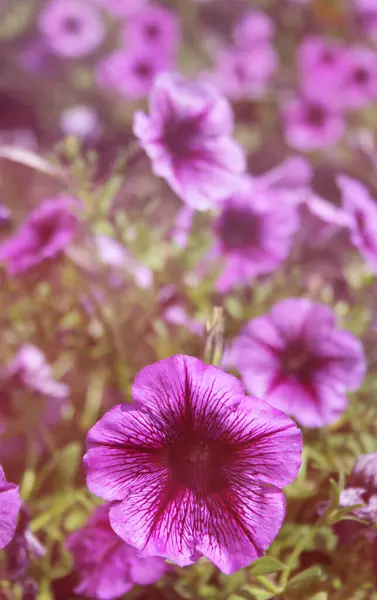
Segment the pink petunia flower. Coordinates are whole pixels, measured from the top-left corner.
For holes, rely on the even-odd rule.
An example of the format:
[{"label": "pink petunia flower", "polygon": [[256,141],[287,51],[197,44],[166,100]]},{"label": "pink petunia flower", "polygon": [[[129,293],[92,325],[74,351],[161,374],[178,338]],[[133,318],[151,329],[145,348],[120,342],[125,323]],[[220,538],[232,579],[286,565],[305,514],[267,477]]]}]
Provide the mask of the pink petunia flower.
[{"label": "pink petunia flower", "polygon": [[287,202],[283,193],[275,190],[271,193],[260,191],[249,178],[245,178],[236,192],[224,201],[221,213],[215,224],[214,229],[216,240],[214,247],[210,251],[210,256],[221,256],[225,258],[225,267],[222,274],[217,283],[217,289],[221,292],[227,292],[235,286],[249,284],[256,276],[272,272],[288,255],[291,245],[293,235],[298,226],[298,217],[294,205]]},{"label": "pink petunia flower", "polygon": [[338,185],[342,194],[344,210],[349,217],[352,242],[374,271],[377,272],[377,209],[376,202],[364,185],[355,179],[342,175],[337,178]]},{"label": "pink petunia flower", "polygon": [[170,10],[159,6],[149,6],[140,12],[127,22],[124,31],[124,40],[130,47],[137,46],[144,46],[156,52],[168,54],[174,54],[178,47],[180,42],[181,34],[180,23],[177,14]]},{"label": "pink petunia flower", "polygon": [[339,91],[340,99],[345,109],[358,109],[362,108],[372,101],[377,99],[377,53],[369,48],[361,46],[352,46],[348,51],[348,59],[344,68],[342,88]]},{"label": "pink petunia flower", "polygon": [[272,78],[277,68],[277,55],[273,47],[268,44],[260,44],[251,49],[242,50],[230,47],[219,52],[214,72],[209,75],[211,79],[224,94],[232,100],[251,99],[256,99],[262,97],[267,91]]},{"label": "pink petunia flower", "polygon": [[353,9],[354,15],[351,16],[356,16],[357,21],[360,25],[362,30],[367,34],[374,38],[377,36],[377,5],[375,0],[353,0]]},{"label": "pink petunia flower", "polygon": [[188,82],[177,75],[162,74],[157,78],[150,97],[150,116],[138,111],[135,116],[134,131],[140,143],[151,159],[154,173],[165,178],[176,194],[188,205],[198,210],[206,210],[220,201],[235,189],[239,176],[245,169],[245,157],[241,148],[231,137],[233,130],[233,117],[230,105],[215,88],[204,83]]},{"label": "pink petunia flower", "polygon": [[335,422],[347,408],[346,390],[357,390],[364,377],[366,369],[366,361],[360,341],[348,332],[336,329],[335,315],[329,307],[301,298],[290,298],[275,305],[269,314],[250,320],[234,341],[228,353],[227,362],[235,365],[240,372],[246,387],[251,393],[264,398],[274,406],[289,413],[303,426],[316,428]]},{"label": "pink petunia flower", "polygon": [[343,116],[340,112],[329,107],[322,103],[315,102],[302,98],[295,98],[283,107],[283,118],[286,142],[292,147],[298,150],[309,151],[332,147],[342,138],[345,130],[345,124]]},{"label": "pink petunia flower", "polygon": [[31,271],[37,267],[53,260],[58,260],[76,235],[78,226],[78,220],[74,212],[75,205],[77,201],[70,197],[63,196],[53,199],[44,200],[31,214],[28,219],[13,236],[0,246],[0,262],[4,263],[5,268],[9,276],[14,277]]},{"label": "pink petunia flower", "polygon": [[95,51],[102,43],[105,37],[105,26],[101,15],[91,3],[80,0],[51,0],[40,14],[38,24],[48,46],[55,53],[65,57],[74,58],[85,56]]},{"label": "pink petunia flower", "polygon": [[124,50],[118,50],[101,61],[97,67],[97,82],[105,89],[109,87],[115,90],[127,98],[136,100],[147,96],[153,85],[154,81],[158,74],[171,68],[172,64],[170,57],[142,46]]},{"label": "pink petunia flower", "polygon": [[128,543],[138,549],[140,557],[161,556],[183,566],[191,564],[204,555],[225,573],[230,574],[247,565],[262,554],[275,537],[285,518],[285,501],[281,488],[294,481],[300,466],[302,442],[300,431],[286,415],[260,399],[245,397],[243,386],[236,378],[193,357],[177,355],[144,368],[137,376],[133,388],[134,405],[118,405],[108,412],[89,432],[87,440],[88,450],[84,459],[87,471],[87,483],[91,491],[111,502],[110,523],[116,533]]},{"label": "pink petunia flower", "polygon": [[19,493],[19,489],[17,485],[7,482],[3,470],[0,465],[0,548],[2,549],[10,543],[16,531],[17,519],[19,511],[21,507],[21,499]]},{"label": "pink petunia flower", "polygon": [[256,45],[268,42],[272,39],[275,31],[275,27],[272,21],[265,12],[257,10],[249,10],[244,13],[241,18],[234,27],[233,32],[233,38],[235,43],[238,48],[243,49],[250,48],[254,49]]},{"label": "pink petunia flower", "polygon": [[68,550],[72,553],[74,569],[79,574],[79,582],[74,590],[76,594],[100,600],[112,600],[123,595],[133,588],[135,584],[147,585],[158,581],[164,574],[168,567],[164,560],[158,557],[139,558],[136,549],[124,542],[111,528],[109,520],[109,503],[96,508],[86,524],[79,530],[68,536],[67,543]]}]

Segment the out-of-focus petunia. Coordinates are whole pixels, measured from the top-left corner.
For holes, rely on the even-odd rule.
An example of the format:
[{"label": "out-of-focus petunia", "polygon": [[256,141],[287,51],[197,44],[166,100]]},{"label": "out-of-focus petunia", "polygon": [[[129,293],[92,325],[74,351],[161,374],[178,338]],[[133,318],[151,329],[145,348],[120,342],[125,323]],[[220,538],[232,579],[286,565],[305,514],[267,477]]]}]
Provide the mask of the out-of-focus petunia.
[{"label": "out-of-focus petunia", "polygon": [[275,305],[269,314],[255,318],[248,322],[234,341],[228,353],[228,361],[238,367],[248,392],[264,398],[275,407],[285,411],[292,416],[303,426],[316,428],[335,422],[347,408],[346,392],[357,390],[363,380],[366,370],[366,362],[362,346],[359,340],[347,331],[337,329],[335,315],[331,308],[303,298],[290,298]]},{"label": "out-of-focus petunia", "polygon": [[342,139],[345,129],[345,123],[341,111],[332,108],[320,102],[313,102],[305,98],[296,97],[284,105],[282,112],[285,138],[288,145],[298,150],[307,151],[312,151],[332,147]]},{"label": "out-of-focus petunia", "polygon": [[118,50],[103,59],[97,66],[97,80],[100,86],[105,89],[110,88],[115,90],[126,98],[136,100],[147,96],[153,85],[154,81],[158,74],[172,68],[171,57],[165,54],[154,51],[143,45],[126,49]]},{"label": "out-of-focus petunia", "polygon": [[111,502],[110,523],[118,535],[140,551],[140,556],[162,556],[182,566],[190,565],[204,555],[224,572],[230,574],[247,565],[262,554],[278,533],[285,516],[285,500],[281,489],[293,481],[300,467],[302,442],[299,429],[286,415],[262,400],[244,396],[244,389],[238,379],[193,357],[177,355],[144,368],[136,377],[133,387],[134,405],[125,404],[114,407],[90,430],[87,438],[88,450],[84,459],[87,471],[87,482],[91,491]]},{"label": "out-of-focus petunia", "polygon": [[49,262],[58,260],[75,237],[78,229],[78,220],[75,210],[78,206],[78,201],[71,197],[64,196],[45,200],[29,215],[27,220],[12,237],[5,241],[0,247],[0,261],[4,266],[8,275],[12,277],[19,276],[35,269],[40,265],[44,265]]},{"label": "out-of-focus petunia", "polygon": [[140,143],[151,159],[154,173],[166,179],[173,190],[185,203],[197,210],[205,210],[214,206],[236,188],[240,174],[245,170],[245,156],[240,146],[231,137],[234,127],[232,110],[226,99],[211,85],[198,82],[188,82],[178,75],[162,74],[157,78],[150,97],[150,114],[136,113],[134,124],[134,131]]},{"label": "out-of-focus petunia", "polygon": [[21,499],[19,493],[18,485],[7,482],[3,470],[0,465],[0,548],[3,548],[10,543],[15,533],[16,529],[18,515],[21,505]]},{"label": "out-of-focus petunia", "polygon": [[175,12],[163,7],[151,5],[138,13],[135,17],[127,21],[124,31],[124,40],[127,45],[131,46],[145,46],[156,52],[168,54],[174,54],[178,48],[181,36],[179,17]]},{"label": "out-of-focus petunia", "polygon": [[274,35],[275,29],[274,24],[265,12],[256,10],[247,10],[235,25],[233,29],[233,38],[235,43],[238,48],[245,49],[247,48],[254,49],[257,44],[261,44],[270,41]]},{"label": "out-of-focus petunia", "polygon": [[376,202],[372,197],[365,185],[358,181],[347,176],[342,175],[337,178],[338,185],[342,194],[344,210],[348,216],[350,221],[351,241],[368,263],[373,270],[377,272],[377,207]]},{"label": "out-of-focus petunia", "polygon": [[343,78],[343,82],[339,92],[340,100],[345,109],[360,109],[377,99],[377,53],[372,49],[362,46],[355,45],[349,48],[347,52],[347,61],[344,67]]},{"label": "out-of-focus petunia", "polygon": [[67,547],[72,554],[74,568],[79,578],[79,582],[74,591],[77,594],[100,600],[112,600],[123,595],[133,588],[135,584],[147,585],[158,581],[164,574],[167,569],[167,565],[163,559],[159,557],[140,558],[136,549],[123,541],[114,531],[110,525],[109,518],[109,504],[105,504],[96,508],[86,524],[82,528],[68,536]]},{"label": "out-of-focus petunia", "polygon": [[105,36],[105,26],[101,14],[92,3],[81,0],[50,0],[42,10],[39,16],[38,24],[39,29],[43,36],[51,51],[61,56],[69,58],[78,58],[92,53],[103,43]]},{"label": "out-of-focus petunia", "polygon": [[270,273],[288,257],[293,235],[299,225],[297,212],[294,204],[287,201],[283,193],[276,190],[272,192],[259,190],[257,185],[249,178],[244,178],[237,191],[224,201],[220,214],[214,225],[215,243],[209,254],[211,258],[219,256],[225,258],[225,267],[217,283],[218,290],[225,293],[236,286],[248,285],[256,276]]}]

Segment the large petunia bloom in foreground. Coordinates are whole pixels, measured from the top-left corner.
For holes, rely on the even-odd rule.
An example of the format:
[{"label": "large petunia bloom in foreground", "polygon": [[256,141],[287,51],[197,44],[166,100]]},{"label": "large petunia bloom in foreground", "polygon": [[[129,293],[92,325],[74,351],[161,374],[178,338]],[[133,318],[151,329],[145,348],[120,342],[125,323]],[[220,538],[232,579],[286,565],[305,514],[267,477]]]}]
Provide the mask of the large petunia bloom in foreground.
[{"label": "large petunia bloom in foreground", "polygon": [[67,546],[73,556],[74,567],[79,576],[79,582],[74,591],[77,594],[100,600],[111,600],[122,596],[137,584],[145,585],[153,583],[162,577],[167,569],[167,565],[161,557],[155,557],[139,558],[135,548],[125,543],[111,528],[109,520],[109,503],[96,508],[85,525],[80,529],[68,537]]},{"label": "large petunia bloom in foreground", "polygon": [[225,362],[235,364],[241,374],[247,390],[251,393],[264,398],[274,406],[290,414],[303,426],[316,428],[335,422],[347,408],[346,390],[357,390],[364,377],[366,369],[366,361],[360,341],[347,331],[337,329],[335,315],[331,308],[303,298],[290,298],[275,305],[269,314],[250,320],[233,343]]},{"label": "large petunia bloom in foreground", "polygon": [[350,220],[351,240],[353,244],[375,272],[377,272],[377,209],[376,202],[373,198],[364,184],[352,178],[343,175],[337,177],[337,182],[342,194],[343,203],[343,207]]},{"label": "large petunia bloom in foreground", "polygon": [[237,184],[238,175],[245,170],[245,158],[243,150],[231,137],[234,127],[232,110],[227,100],[211,85],[200,82],[188,82],[178,75],[162,74],[156,78],[150,97],[150,116],[140,112],[135,113],[134,131],[140,143],[152,161],[154,174],[164,178],[176,194],[191,207],[198,210],[206,210],[231,193]]},{"label": "large petunia bloom in foreground", "polygon": [[3,470],[0,465],[0,550],[10,543],[15,533],[18,514],[21,506],[21,502],[18,485],[7,482]]},{"label": "large petunia bloom in foreground", "polygon": [[140,556],[162,556],[182,566],[190,565],[204,555],[225,573],[229,574],[249,564],[263,553],[278,533],[285,516],[285,499],[281,489],[295,479],[300,465],[302,442],[299,429],[286,415],[262,400],[244,396],[244,388],[238,379],[193,357],[177,355],[144,368],[136,377],[133,388],[134,405],[118,405],[108,412],[90,431],[87,439],[88,451],[84,459],[87,471],[87,485],[92,492],[111,502],[110,521],[114,531],[128,543],[140,550]]},{"label": "large petunia bloom in foreground", "polygon": [[28,219],[15,234],[0,246],[0,262],[4,263],[8,276],[16,276],[24,274],[33,270],[40,265],[44,265],[48,262],[55,261],[61,257],[63,252],[75,237],[78,227],[78,219],[74,212],[76,200],[70,197],[65,196],[56,198],[44,200],[30,215]]}]

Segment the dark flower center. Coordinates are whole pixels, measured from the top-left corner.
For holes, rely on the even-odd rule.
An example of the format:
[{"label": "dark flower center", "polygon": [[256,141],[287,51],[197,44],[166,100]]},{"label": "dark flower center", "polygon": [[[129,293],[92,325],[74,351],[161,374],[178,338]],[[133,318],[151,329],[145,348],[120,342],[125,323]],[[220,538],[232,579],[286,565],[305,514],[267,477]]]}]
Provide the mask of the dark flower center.
[{"label": "dark flower center", "polygon": [[333,63],[335,58],[335,54],[333,50],[329,49],[325,49],[322,54],[322,62],[326,64],[331,64]]},{"label": "dark flower center", "polygon": [[185,431],[178,439],[168,445],[167,450],[167,463],[172,479],[176,482],[194,491],[203,496],[220,491],[227,486],[227,480],[222,468],[225,463],[229,458],[231,448],[229,444],[219,441],[215,441],[202,439],[194,432]]},{"label": "dark flower center", "polygon": [[355,82],[362,85],[368,83],[369,79],[370,79],[370,75],[367,69],[360,67],[354,71],[354,73],[353,78]]},{"label": "dark flower center", "polygon": [[64,26],[67,32],[74,34],[79,33],[81,29],[81,21],[77,18],[73,16],[71,16],[66,18],[64,22]]},{"label": "dark flower center", "polygon": [[244,208],[228,207],[223,212],[220,218],[217,231],[225,249],[230,250],[244,249],[258,246],[260,244],[262,231],[260,219],[256,214]]},{"label": "dark flower center", "polygon": [[161,33],[160,29],[157,24],[153,23],[151,23],[146,26],[145,31],[146,36],[151,39],[154,40],[159,37]]},{"label": "dark flower center", "polygon": [[56,234],[56,222],[54,223],[50,220],[35,222],[34,227],[34,232],[36,236],[39,246],[47,246],[54,238]]},{"label": "dark flower center", "polygon": [[246,81],[247,77],[247,75],[246,70],[244,65],[240,63],[237,63],[235,66],[234,71],[236,78],[242,83]]},{"label": "dark flower center", "polygon": [[312,104],[307,107],[307,118],[309,122],[313,125],[315,125],[320,126],[324,124],[326,116],[326,112],[323,106],[322,106],[318,104]]},{"label": "dark flower center", "polygon": [[301,381],[308,382],[314,367],[314,361],[304,344],[296,341],[288,345],[281,358],[281,362],[282,370],[285,375],[294,375]]},{"label": "dark flower center", "polygon": [[150,77],[152,73],[152,69],[150,64],[146,62],[141,62],[136,64],[135,71],[140,77],[144,78],[148,78]]},{"label": "dark flower center", "polygon": [[197,124],[193,119],[176,120],[172,117],[165,125],[163,139],[166,146],[171,155],[180,159],[189,158],[190,156],[195,157],[195,152],[190,147],[191,144],[197,133]]}]

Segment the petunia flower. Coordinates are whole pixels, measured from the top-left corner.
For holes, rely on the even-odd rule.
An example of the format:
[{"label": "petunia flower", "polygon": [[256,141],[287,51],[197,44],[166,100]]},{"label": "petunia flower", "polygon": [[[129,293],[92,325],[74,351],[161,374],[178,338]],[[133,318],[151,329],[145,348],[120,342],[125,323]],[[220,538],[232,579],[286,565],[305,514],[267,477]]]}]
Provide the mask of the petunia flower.
[{"label": "petunia flower", "polygon": [[156,80],[150,96],[150,116],[138,111],[135,116],[134,131],[140,143],[151,159],[154,173],[166,179],[169,185],[180,198],[191,207],[200,210],[208,209],[225,197],[237,186],[239,174],[245,170],[245,156],[240,146],[231,139],[233,128],[233,117],[231,107],[225,98],[212,86],[204,83],[186,81],[178,75],[162,74]]},{"label": "petunia flower", "polygon": [[171,69],[172,65],[171,56],[154,51],[144,45],[140,45],[127,49],[117,50],[102,60],[97,66],[96,74],[98,83],[101,87],[113,89],[128,99],[136,100],[147,96],[153,85],[155,79],[159,73]]},{"label": "petunia flower", "polygon": [[179,18],[177,14],[170,10],[161,6],[150,6],[138,12],[132,19],[127,21],[124,31],[124,42],[131,47],[136,46],[145,46],[156,52],[170,54],[174,54],[178,48],[180,42],[181,34]]},{"label": "petunia flower", "polygon": [[369,48],[363,46],[355,45],[348,49],[347,56],[347,62],[344,68],[342,88],[339,91],[340,99],[345,109],[360,109],[377,99],[377,53]]},{"label": "petunia flower", "polygon": [[281,488],[292,482],[299,469],[302,443],[300,431],[286,415],[260,399],[245,397],[242,384],[234,377],[193,357],[177,355],[147,366],[137,375],[133,387],[134,405],[118,405],[108,412],[89,432],[87,439],[88,450],[84,459],[87,471],[87,485],[92,492],[111,502],[110,523],[116,533],[128,543],[138,549],[141,557],[162,556],[182,566],[192,564],[204,555],[225,573],[231,574],[261,556],[279,531],[285,516],[285,501]]},{"label": "petunia flower", "polygon": [[377,271],[377,210],[376,201],[373,199],[368,190],[361,182],[347,176],[342,175],[337,178],[338,185],[342,194],[344,210],[348,216],[350,221],[351,241],[374,271]]},{"label": "petunia flower", "polygon": [[237,47],[242,49],[251,48],[255,48],[257,44],[261,44],[270,41],[274,35],[275,29],[274,23],[272,21],[265,12],[257,10],[247,10],[242,16],[235,25],[233,29],[233,38]]},{"label": "petunia flower", "polygon": [[67,540],[67,547],[73,555],[73,566],[79,577],[79,582],[74,590],[76,594],[100,600],[112,600],[121,596],[133,588],[136,583],[144,585],[153,583],[162,577],[167,569],[164,559],[157,557],[139,558],[136,549],[124,542],[111,528],[109,520],[109,503],[96,508],[86,524],[82,528],[70,535]]},{"label": "petunia flower", "polygon": [[17,519],[21,505],[21,501],[19,493],[19,489],[17,485],[7,482],[3,470],[0,465],[0,548],[3,548],[10,543],[16,531]]},{"label": "petunia flower", "polygon": [[377,6],[374,0],[353,0],[353,10],[354,16],[364,32],[374,38],[377,36]]},{"label": "petunia flower", "polygon": [[43,36],[46,43],[52,52],[61,56],[71,58],[75,58],[85,56],[94,52],[102,43],[105,37],[105,27],[102,16],[96,8],[89,2],[82,0],[50,0],[40,13],[38,23],[39,29]]},{"label": "petunia flower", "polygon": [[222,210],[214,225],[215,243],[209,253],[209,257],[223,257],[225,261],[225,266],[222,274],[217,283],[217,289],[221,292],[228,292],[233,286],[249,284],[256,276],[270,273],[286,259],[290,250],[293,235],[299,225],[297,212],[295,206],[287,202],[284,193],[275,190],[268,193],[267,189],[260,191],[251,178],[244,178],[236,192],[223,202]]},{"label": "petunia flower", "polygon": [[0,247],[0,262],[3,263],[9,276],[14,277],[29,272],[39,266],[60,258],[77,233],[78,221],[74,211],[76,201],[70,197],[63,196],[58,198],[45,200],[30,214],[28,219],[13,236],[4,242]]},{"label": "petunia flower", "polygon": [[342,113],[338,110],[328,106],[321,102],[316,101],[314,102],[304,98],[295,98],[283,106],[283,121],[286,141],[288,145],[298,150],[307,151],[312,151],[332,147],[342,138],[345,130],[345,123]]},{"label": "petunia flower", "polygon": [[337,329],[335,316],[331,308],[303,298],[290,298],[276,304],[268,314],[249,321],[237,336],[228,352],[227,361],[236,366],[241,374],[247,390],[251,393],[264,398],[274,406],[290,414],[303,426],[316,428],[335,422],[347,408],[346,392],[357,390],[365,376],[366,362],[362,346],[359,340],[347,331]]}]

